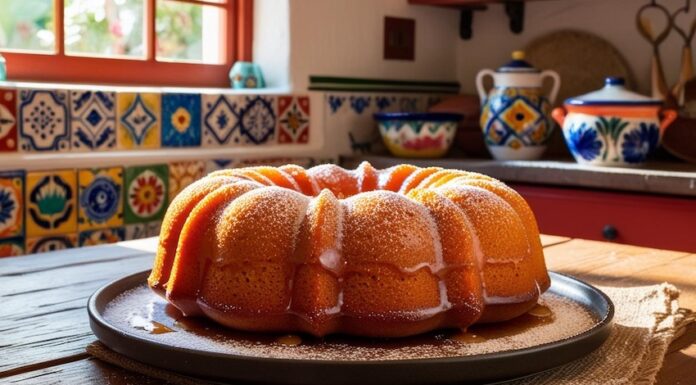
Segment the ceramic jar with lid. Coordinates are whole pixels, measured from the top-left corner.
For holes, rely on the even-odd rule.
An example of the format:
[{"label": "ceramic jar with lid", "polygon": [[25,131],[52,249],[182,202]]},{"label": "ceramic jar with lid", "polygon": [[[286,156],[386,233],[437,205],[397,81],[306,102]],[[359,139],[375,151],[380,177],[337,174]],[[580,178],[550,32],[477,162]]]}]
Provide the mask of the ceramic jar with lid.
[{"label": "ceramic jar with lid", "polygon": [[567,99],[563,107],[554,109],[553,117],[562,127],[564,137],[569,149],[578,163],[605,166],[629,166],[642,164],[658,147],[664,131],[677,117],[677,111],[662,108],[663,104],[661,100],[653,99],[628,90],[623,78],[610,77],[605,79],[605,85],[602,89],[580,96]]},{"label": "ceramic jar with lid", "polygon": [[[482,104],[480,122],[486,144],[494,158],[500,160],[529,160],[541,158],[555,125],[550,115],[551,107],[557,95],[560,85],[560,77],[556,72],[548,70],[540,71],[524,60],[524,51],[515,51],[512,55],[512,60],[495,71],[486,68],[479,72],[476,79],[476,85]],[[546,96],[542,88],[544,78],[551,78],[553,83],[550,94]],[[494,87],[488,92],[484,86],[484,79],[488,76],[492,77]]]}]

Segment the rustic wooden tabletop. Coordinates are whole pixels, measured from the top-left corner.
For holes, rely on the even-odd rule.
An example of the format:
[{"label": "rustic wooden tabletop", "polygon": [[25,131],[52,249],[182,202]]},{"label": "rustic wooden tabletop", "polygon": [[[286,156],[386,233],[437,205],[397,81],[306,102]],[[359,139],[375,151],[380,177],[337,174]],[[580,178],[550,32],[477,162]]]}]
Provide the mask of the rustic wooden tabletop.
[{"label": "rustic wooden tabletop", "polygon": [[[111,245],[85,248],[11,258],[0,259],[0,384],[162,384],[162,382],[129,372],[91,358],[85,352],[85,347],[95,339],[89,327],[86,305],[88,297],[99,287],[116,278],[150,268],[157,239],[151,238]],[[681,289],[680,303],[682,307],[696,309],[696,254],[653,249],[552,236],[542,236],[548,266],[551,270],[571,274],[591,283],[610,286],[632,286],[653,284],[668,281]],[[696,325],[692,324],[684,335],[672,344],[658,378],[658,384],[696,384]]]}]

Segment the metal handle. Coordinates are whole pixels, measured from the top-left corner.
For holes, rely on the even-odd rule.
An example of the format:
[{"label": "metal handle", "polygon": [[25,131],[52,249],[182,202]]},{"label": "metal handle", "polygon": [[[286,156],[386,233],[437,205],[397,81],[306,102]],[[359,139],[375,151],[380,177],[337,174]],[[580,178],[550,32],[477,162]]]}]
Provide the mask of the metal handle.
[{"label": "metal handle", "polygon": [[618,236],[618,230],[614,225],[608,224],[606,225],[605,225],[602,231],[603,238],[610,241],[615,240]]}]

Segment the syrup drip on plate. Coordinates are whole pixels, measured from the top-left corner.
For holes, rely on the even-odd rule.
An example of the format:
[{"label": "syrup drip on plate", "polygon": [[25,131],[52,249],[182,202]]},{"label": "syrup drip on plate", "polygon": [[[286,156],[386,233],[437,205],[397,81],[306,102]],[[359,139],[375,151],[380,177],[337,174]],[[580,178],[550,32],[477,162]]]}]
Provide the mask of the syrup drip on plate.
[{"label": "syrup drip on plate", "polygon": [[490,324],[475,324],[465,331],[459,332],[454,334],[449,337],[450,340],[468,344],[485,342],[489,340],[513,336],[542,325],[554,323],[555,317],[553,311],[547,306],[538,303],[536,306],[526,313],[514,319],[505,322]]},{"label": "syrup drip on plate", "polygon": [[276,342],[282,345],[293,346],[297,346],[301,344],[302,340],[299,336],[295,335],[284,335],[286,336],[277,337]]}]

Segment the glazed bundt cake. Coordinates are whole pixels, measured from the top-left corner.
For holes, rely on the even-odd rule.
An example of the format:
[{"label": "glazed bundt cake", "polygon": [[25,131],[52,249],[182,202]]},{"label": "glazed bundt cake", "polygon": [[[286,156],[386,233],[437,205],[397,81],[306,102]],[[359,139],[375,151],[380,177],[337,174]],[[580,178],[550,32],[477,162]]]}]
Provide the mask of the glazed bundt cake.
[{"label": "glazed bundt cake", "polygon": [[474,323],[503,321],[521,315],[534,306],[538,298],[550,285],[535,217],[522,197],[501,182],[478,173],[401,165],[378,171],[365,162],[352,172],[334,165],[320,165],[307,170],[298,166],[252,167],[214,172],[185,189],[172,202],[164,218],[156,260],[148,284],[187,316],[204,315],[229,327],[249,331],[280,332],[304,332],[319,336],[334,333],[386,337],[408,336],[440,328],[465,328]]}]

